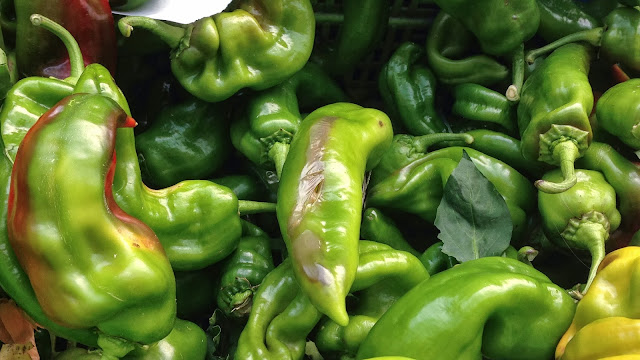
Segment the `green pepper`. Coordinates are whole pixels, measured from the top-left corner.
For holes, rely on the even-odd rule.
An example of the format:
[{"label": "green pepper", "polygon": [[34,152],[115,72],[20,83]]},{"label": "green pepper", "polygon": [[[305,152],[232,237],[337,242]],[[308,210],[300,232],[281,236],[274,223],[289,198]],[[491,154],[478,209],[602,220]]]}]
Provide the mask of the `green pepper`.
[{"label": "green pepper", "polygon": [[174,276],[167,258],[158,239],[149,227],[121,210],[114,201],[111,190],[115,166],[115,143],[116,127],[134,126],[135,122],[113,101],[99,95],[79,94],[65,98],[39,119],[29,132],[20,146],[13,167],[8,205],[8,233],[10,242],[34,289],[35,293],[47,316],[62,325],[73,328],[98,328],[102,336],[120,338],[135,342],[150,343],[160,340],[171,331],[176,313]]},{"label": "green pepper", "polygon": [[435,275],[435,274],[451,268],[459,262],[453,257],[447,255],[442,251],[443,243],[442,241],[438,241],[432,245],[427,248],[420,257],[420,260],[425,267],[431,276]]},{"label": "green pepper", "polygon": [[109,4],[111,8],[117,10],[122,11],[126,11],[134,9],[139,7],[145,4],[148,0],[109,0]]},{"label": "green pepper", "polygon": [[509,100],[504,95],[481,85],[470,83],[458,85],[453,89],[454,102],[452,108],[452,113],[466,119],[494,123],[500,125],[510,133],[517,133],[516,114],[515,109]]},{"label": "green pepper", "polygon": [[488,257],[466,262],[435,275],[417,286],[397,301],[377,322],[361,346],[356,358],[361,359],[385,355],[405,356],[421,359],[461,360],[486,358],[499,359],[551,359],[558,341],[571,322],[575,309],[573,299],[562,289],[551,282],[545,275],[531,267],[512,259],[500,257]]},{"label": "green pepper", "polygon": [[620,63],[625,66],[636,71],[640,71],[640,55],[636,54],[637,44],[636,38],[640,35],[640,10],[628,7],[620,7],[610,12],[604,19],[604,26],[578,32],[566,36],[538,49],[532,50],[527,53],[526,58],[527,62],[533,62],[535,58],[541,55],[552,51],[566,44],[583,41],[600,48],[599,52],[603,57],[612,61]]},{"label": "green pepper", "polygon": [[588,46],[576,44],[568,44],[554,51],[531,75],[525,82],[517,112],[523,156],[530,160],[537,160],[561,167],[563,177],[560,182],[554,183],[544,180],[536,181],[535,185],[542,191],[552,193],[564,192],[577,182],[574,170],[574,161],[585,153],[593,136],[589,119],[594,100],[588,77],[591,58],[591,50]]},{"label": "green pepper", "polygon": [[225,262],[221,271],[220,290],[217,296],[217,304],[225,315],[240,318],[247,317],[251,310],[253,295],[266,275],[274,269],[273,257],[271,253],[270,239],[260,228],[247,222],[243,222],[243,227],[248,228],[243,234],[235,251]]},{"label": "green pepper", "polygon": [[[291,259],[288,259],[267,275],[255,296],[254,303],[249,320],[240,337],[235,359],[301,359],[304,354],[306,337],[321,319],[322,315],[297,284]],[[391,249],[388,245],[360,240],[358,247],[360,255],[355,280],[350,290],[356,297],[366,289],[370,293],[383,290],[387,293],[392,293],[395,299],[429,277],[427,273],[417,258],[405,252]],[[361,313],[350,317],[349,325],[344,328],[331,326],[333,334],[340,338],[345,334],[353,334],[351,345],[357,346],[359,339],[365,338],[369,330],[379,315],[380,309],[390,305],[383,299],[371,299],[368,305],[365,300],[359,307]],[[365,313],[366,307],[375,308],[375,313]]]},{"label": "green pepper", "polygon": [[176,282],[176,292],[177,314],[179,318],[193,321],[197,321],[207,317],[215,310],[215,301],[212,300],[218,295],[220,279],[218,266],[216,264],[198,270],[186,271],[174,271]]},{"label": "green pepper", "polygon": [[419,256],[419,253],[406,241],[401,232],[396,226],[391,218],[390,218],[377,209],[371,207],[366,209],[364,213],[360,230],[362,238],[368,240],[382,243],[390,246],[395,249],[408,252],[415,256]]},{"label": "green pepper", "polygon": [[271,169],[275,169],[278,176],[282,175],[282,167],[287,156],[291,140],[299,128],[302,118],[300,107],[317,107],[346,100],[346,96],[338,84],[325,73],[317,65],[308,64],[288,80],[272,88],[258,93],[250,97],[248,106],[244,107],[242,113],[231,124],[231,137],[233,145],[251,161],[256,164]]},{"label": "green pepper", "polygon": [[259,201],[265,199],[266,188],[261,184],[260,180],[253,176],[245,174],[240,174],[236,175],[228,175],[223,177],[212,179],[211,181],[217,184],[230,188],[239,200],[252,200]]},{"label": "green pepper", "polygon": [[507,79],[510,71],[504,66],[491,57],[483,54],[464,57],[474,41],[472,33],[459,21],[442,10],[434,20],[428,35],[426,43],[426,52],[428,63],[440,82],[449,85],[454,85],[466,83],[474,83],[486,86],[492,85]]},{"label": "green pepper", "polygon": [[547,41],[554,41],[562,37],[578,32],[595,28],[601,26],[601,21],[585,12],[577,5],[575,0],[537,0],[538,6],[540,13],[540,23],[537,34]]},{"label": "green pepper", "polygon": [[15,56],[13,52],[9,51],[5,45],[3,34],[0,29],[0,100],[4,99],[6,95],[11,88],[16,82],[18,78],[17,69],[15,62]]},{"label": "green pepper", "polygon": [[230,154],[231,146],[228,135],[228,119],[224,108],[217,104],[210,104],[194,98],[181,103],[170,106],[162,111],[147,130],[136,136],[136,148],[145,183],[161,188],[174,185],[183,180],[189,180],[204,179],[220,169],[224,162]]},{"label": "green pepper", "polygon": [[391,143],[393,132],[389,118],[382,112],[347,103],[339,103],[325,106],[313,112],[302,121],[301,126],[291,144],[291,149],[284,166],[278,193],[277,211],[278,221],[288,252],[293,260],[294,272],[302,290],[319,310],[341,325],[345,325],[348,321],[345,305],[345,298],[354,278],[358,262],[357,248],[363,198],[362,189],[365,171],[374,167]]},{"label": "green pepper", "polygon": [[435,105],[436,78],[429,68],[421,63],[424,56],[424,50],[416,44],[411,42],[406,42],[396,49],[389,60],[383,67],[380,73],[378,84],[380,93],[385,103],[386,108],[390,109],[392,121],[399,121],[401,126],[407,129],[410,134],[417,135],[446,132],[446,128],[441,117],[437,112]]},{"label": "green pepper", "polygon": [[596,110],[596,114],[599,125],[608,132],[616,136],[623,142],[635,150],[640,150],[640,106],[638,106],[638,99],[640,99],[640,79],[630,79],[630,80],[617,84],[606,91],[600,98],[597,103]]},{"label": "green pepper", "polygon": [[125,17],[118,22],[118,27],[125,37],[130,35],[135,26],[151,31],[164,40],[172,48],[171,65],[173,73],[187,91],[205,101],[214,102],[225,100],[241,89],[247,87],[257,90],[269,88],[283,81],[301,69],[309,58],[313,44],[315,29],[315,21],[309,0],[243,0],[234,2],[225,12],[202,19],[185,27],[172,26],[153,19],[141,17]]},{"label": "green pepper", "polygon": [[[557,194],[551,194],[539,192],[538,203],[544,229],[547,237],[558,245],[587,250],[591,253],[592,259],[591,268],[584,292],[588,290],[595,276],[597,268],[605,255],[605,241],[609,238],[609,234],[619,227],[621,220],[621,214],[616,208],[616,194],[614,188],[608,183],[600,172],[589,170],[577,170],[576,175],[578,180],[575,186],[564,192]],[[559,170],[554,170],[544,175],[543,179],[549,179],[554,180],[562,176]]]}]

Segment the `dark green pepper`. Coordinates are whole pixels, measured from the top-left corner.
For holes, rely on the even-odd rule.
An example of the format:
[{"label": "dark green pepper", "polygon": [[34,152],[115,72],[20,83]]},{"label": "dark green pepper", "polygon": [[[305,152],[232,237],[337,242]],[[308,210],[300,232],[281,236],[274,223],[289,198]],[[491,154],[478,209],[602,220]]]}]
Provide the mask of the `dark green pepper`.
[{"label": "dark green pepper", "polygon": [[378,242],[388,245],[395,249],[408,252],[415,256],[419,256],[419,253],[406,241],[401,232],[396,226],[391,218],[390,218],[377,209],[369,207],[364,211],[360,232],[362,239]]},{"label": "dark green pepper", "polygon": [[610,88],[599,98],[596,108],[596,114],[598,123],[603,129],[619,138],[621,141],[635,150],[640,150],[640,106],[638,100],[640,100],[640,79],[632,79],[618,84]]},{"label": "dark green pepper", "polygon": [[459,21],[442,10],[435,18],[428,35],[426,45],[427,61],[440,82],[449,85],[454,85],[466,83],[474,83],[486,86],[492,85],[507,79],[509,71],[506,67],[487,55],[475,55],[464,57],[474,41],[472,33]]},{"label": "dark green pepper", "polygon": [[400,126],[407,129],[410,134],[417,135],[446,132],[446,128],[441,117],[437,112],[435,105],[436,78],[429,68],[421,63],[424,56],[424,50],[415,43],[407,42],[401,45],[393,54],[389,60],[383,67],[380,73],[378,84],[380,93],[385,103],[386,108],[390,110],[392,120],[399,121]]},{"label": "dark green pepper", "polygon": [[538,6],[540,13],[540,23],[537,34],[547,41],[554,41],[564,36],[585,30],[589,30],[601,26],[601,21],[585,12],[577,5],[575,0],[537,0]]},{"label": "dark green pepper", "polygon": [[151,31],[164,40],[173,50],[171,56],[171,66],[173,73],[187,91],[205,101],[214,102],[225,100],[241,89],[247,87],[257,90],[269,88],[283,81],[301,69],[309,58],[313,44],[315,28],[315,21],[309,0],[240,0],[233,3],[225,12],[202,19],[185,27],[172,26],[153,19],[141,17],[125,17],[118,22],[118,27],[124,36],[129,36],[135,26]]},{"label": "dark green pepper", "polygon": [[228,119],[224,107],[217,104],[206,103],[198,99],[194,98],[181,103],[170,106],[163,110],[147,130],[136,136],[136,148],[144,181],[156,188],[162,188],[174,185],[183,180],[191,180],[204,179],[219,170],[230,154],[231,146],[228,133]]},{"label": "dark green pepper", "polygon": [[113,9],[121,11],[126,11],[134,9],[139,7],[145,4],[148,0],[109,0],[109,4],[111,7]]},{"label": "dark green pepper", "polygon": [[345,304],[345,298],[353,281],[358,262],[357,246],[359,238],[363,198],[362,189],[365,171],[374,167],[391,143],[393,132],[389,118],[382,112],[347,103],[338,103],[323,107],[313,112],[302,121],[301,126],[293,140],[290,151],[284,166],[278,193],[277,214],[280,227],[289,254],[293,261],[294,272],[302,290],[319,310],[341,325],[346,325],[348,321]]},{"label": "dark green pepper", "polygon": [[212,182],[230,188],[239,200],[253,200],[257,201],[264,200],[266,191],[266,189],[259,179],[253,176],[244,174],[239,174],[237,175],[228,175],[223,177],[212,179]]},{"label": "dark green pepper", "polygon": [[214,299],[218,295],[220,279],[220,272],[216,264],[202,269],[189,271],[174,271],[176,282],[176,292],[177,314],[178,318],[194,321],[198,321],[209,316],[216,308]]},{"label": "dark green pepper", "polygon": [[361,359],[377,356],[406,356],[419,359],[464,360],[479,359],[483,356],[493,359],[551,359],[558,341],[571,322],[575,309],[574,301],[565,291],[554,284],[543,274],[532,267],[512,259],[500,257],[488,257],[466,262],[435,275],[417,286],[397,301],[377,322],[361,346],[356,358]]},{"label": "dark green pepper", "polygon": [[594,100],[588,77],[592,51],[588,45],[568,44],[554,51],[531,75],[525,82],[517,112],[523,156],[530,160],[539,160],[561,168],[564,177],[556,184],[545,180],[536,181],[535,185],[542,191],[552,193],[564,192],[577,182],[574,167],[575,160],[584,154],[590,143],[593,136],[589,119]]},{"label": "dark green pepper", "polygon": [[453,89],[454,102],[452,108],[452,113],[466,119],[478,121],[494,123],[500,125],[509,132],[513,134],[517,132],[517,125],[515,109],[505,95],[504,95],[481,85],[470,83],[458,85]]}]

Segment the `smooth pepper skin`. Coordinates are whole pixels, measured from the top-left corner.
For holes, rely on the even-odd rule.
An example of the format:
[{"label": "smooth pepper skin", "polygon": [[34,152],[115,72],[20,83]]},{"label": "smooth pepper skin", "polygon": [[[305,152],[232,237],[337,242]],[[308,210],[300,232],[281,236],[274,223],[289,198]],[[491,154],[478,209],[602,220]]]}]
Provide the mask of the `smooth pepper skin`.
[{"label": "smooth pepper skin", "polygon": [[357,360],[377,356],[405,356],[417,359],[468,360],[484,357],[494,359],[550,359],[557,342],[570,323],[575,309],[573,299],[562,289],[554,284],[543,274],[531,267],[513,259],[500,257],[488,257],[466,262],[435,275],[415,287],[396,302],[378,321],[360,347]]},{"label": "smooth pepper skin", "polygon": [[609,253],[598,268],[598,272],[590,288],[578,304],[573,322],[557,345],[556,352],[556,359],[568,360],[587,359],[598,359],[612,357],[612,359],[636,359],[640,351],[638,346],[640,338],[640,312],[637,306],[637,289],[640,266],[640,247],[634,246],[628,246]]},{"label": "smooth pepper skin", "polygon": [[515,108],[507,98],[502,94],[478,84],[467,83],[465,84],[457,85],[453,90],[454,101],[451,112],[466,119],[494,123],[499,125],[512,134],[517,133],[516,113]]},{"label": "smooth pepper skin", "polygon": [[99,95],[80,94],[67,97],[42,116],[30,130],[19,148],[13,168],[8,205],[8,233],[11,244],[32,285],[39,302],[47,316],[64,326],[75,328],[96,328],[106,335],[147,344],[160,340],[171,331],[176,313],[174,276],[167,258],[158,239],[149,227],[121,210],[115,202],[111,193],[115,162],[114,146],[117,127],[134,126],[135,122],[113,101]]},{"label": "smooth pepper skin", "polygon": [[199,20],[185,28],[172,26],[149,18],[127,17],[120,20],[118,26],[123,35],[129,36],[134,27],[140,27],[153,32],[166,42],[173,50],[171,56],[171,66],[173,73],[186,90],[205,101],[214,102],[225,100],[241,89],[247,87],[257,90],[269,88],[283,81],[301,69],[310,57],[315,33],[315,20],[310,0],[241,0],[235,2],[225,12]]},{"label": "smooth pepper skin", "polygon": [[517,112],[523,157],[532,160],[538,160],[562,168],[563,177],[560,182],[536,181],[536,187],[543,191],[555,193],[565,191],[575,184],[574,161],[585,153],[593,136],[589,119],[594,102],[592,90],[588,78],[592,51],[588,45],[569,44],[559,48],[549,55],[539,67],[535,69],[524,84]]},{"label": "smooth pepper skin", "polygon": [[291,149],[284,166],[278,193],[277,214],[279,225],[288,251],[293,261],[294,272],[302,290],[319,310],[341,325],[346,325],[348,321],[345,305],[345,298],[353,282],[358,262],[358,246],[363,198],[362,189],[365,171],[374,167],[391,143],[393,132],[389,118],[382,112],[347,103],[338,103],[325,106],[313,112],[302,121],[301,126],[291,144]]},{"label": "smooth pepper skin", "polygon": [[228,124],[227,113],[223,107],[217,104],[210,104],[195,98],[168,107],[163,110],[148,129],[136,136],[136,148],[143,177],[146,183],[155,188],[162,188],[174,185],[184,180],[205,179],[219,169],[231,153],[231,146],[228,136]]},{"label": "smooth pepper skin", "polygon": [[640,79],[630,79],[630,80],[620,83],[610,88],[599,98],[596,108],[596,114],[599,125],[608,132],[616,136],[623,142],[635,150],[640,150]]},{"label": "smooth pepper skin", "polygon": [[445,84],[452,85],[467,83],[474,83],[486,86],[495,84],[508,78],[509,70],[496,60],[484,54],[465,57],[469,48],[476,41],[470,31],[458,20],[442,10],[434,20],[426,41],[427,58],[428,62],[439,81]]},{"label": "smooth pepper skin", "polygon": [[[585,290],[587,291],[594,278],[599,264],[605,256],[605,242],[611,233],[619,227],[622,218],[616,207],[616,194],[614,188],[608,184],[603,175],[598,171],[576,169],[577,183],[572,188],[562,193],[554,194],[539,192],[538,197],[538,206],[546,236],[558,245],[587,250],[592,254],[592,264]],[[544,175],[542,179],[556,180],[562,177],[560,171],[556,169]]]},{"label": "smooth pepper skin", "polygon": [[423,48],[412,42],[406,42],[399,46],[381,70],[378,83],[380,92],[387,108],[391,110],[392,120],[398,121],[400,126],[406,129],[411,135],[422,135],[445,132],[446,128],[436,109],[435,102],[436,78],[432,71],[426,66],[422,64],[425,53]]},{"label": "smooth pepper skin", "polygon": [[554,41],[564,36],[585,30],[589,30],[601,26],[602,21],[584,11],[577,5],[577,1],[573,0],[537,0],[540,16],[540,22],[537,34],[547,41]]},{"label": "smooth pepper skin", "polygon": [[415,256],[419,256],[419,253],[404,239],[403,235],[391,218],[387,216],[378,209],[370,207],[364,211],[361,227],[361,237],[366,240],[378,242],[388,245],[395,249],[408,252]]},{"label": "smooth pepper skin", "polygon": [[41,14],[52,19],[67,29],[79,43],[84,59],[84,64],[100,63],[113,73],[115,72],[117,51],[116,46],[116,34],[114,28],[114,22],[108,0],[62,0],[58,1],[40,0],[14,0],[16,19],[17,33],[16,46],[16,59],[19,72],[24,76],[41,76],[62,79],[69,77],[70,73],[69,57],[57,38],[45,30],[32,26],[30,16],[35,13]]}]

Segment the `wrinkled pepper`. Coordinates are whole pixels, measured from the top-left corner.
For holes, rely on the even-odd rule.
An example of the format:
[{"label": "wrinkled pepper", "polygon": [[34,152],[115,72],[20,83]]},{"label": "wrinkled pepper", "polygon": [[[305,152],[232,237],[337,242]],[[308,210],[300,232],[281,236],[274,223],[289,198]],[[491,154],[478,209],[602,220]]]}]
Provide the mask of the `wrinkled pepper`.
[{"label": "wrinkled pepper", "polygon": [[[254,303],[249,320],[240,337],[235,358],[239,360],[263,359],[303,359],[306,337],[321,319],[322,315],[297,284],[290,257],[268,274],[255,296]],[[428,274],[417,258],[405,252],[395,250],[383,244],[361,240],[358,245],[359,259],[355,280],[349,291],[357,295],[366,289],[390,292],[396,298],[428,278]],[[327,340],[336,340],[340,342],[339,338],[352,336],[350,345],[357,346],[366,335],[379,316],[379,310],[389,304],[383,299],[370,298],[371,304],[364,302],[359,307],[362,313],[350,317],[349,325],[343,328],[332,325]],[[370,305],[374,313],[366,313],[366,307]]]},{"label": "wrinkled pepper", "polygon": [[392,305],[374,326],[360,348],[356,359],[364,359],[376,356],[405,356],[417,359],[467,360],[484,357],[496,359],[548,359],[552,357],[555,346],[573,318],[575,306],[573,300],[565,291],[554,284],[544,275],[530,266],[509,258],[489,257],[466,262],[435,275],[414,288]]},{"label": "wrinkled pepper", "polygon": [[424,50],[416,44],[411,42],[406,42],[396,49],[389,60],[383,67],[380,73],[378,84],[380,93],[389,112],[395,128],[399,125],[413,135],[422,135],[445,132],[446,128],[441,116],[437,112],[435,104],[436,78],[430,69],[423,64]]},{"label": "wrinkled pepper", "polygon": [[536,160],[560,167],[563,174],[562,181],[555,183],[544,180],[537,180],[535,184],[543,192],[554,193],[565,191],[575,184],[577,180],[574,170],[574,161],[584,154],[590,143],[593,135],[589,119],[594,100],[588,77],[591,58],[591,49],[587,45],[569,44],[554,51],[544,61],[530,76],[524,84],[521,99],[517,109],[518,125],[521,137],[522,152],[524,157],[531,160]]},{"label": "wrinkled pepper", "polygon": [[584,11],[580,8],[575,0],[537,0],[540,16],[540,22],[537,34],[547,41],[555,41],[562,37],[585,30],[590,30],[602,25],[602,21]]},{"label": "wrinkled pepper", "polygon": [[[122,211],[114,201],[111,189],[115,167],[115,139],[117,127],[135,126],[135,122],[113,101],[99,95],[79,94],[65,98],[40,118],[27,134],[19,149],[13,166],[8,204],[8,233],[11,244],[32,285],[39,302],[47,316],[62,325],[73,328],[97,328],[100,332],[98,344],[103,336],[148,344],[163,339],[171,330],[176,314],[175,293],[175,280],[168,260],[158,239],[148,226]],[[44,174],[64,174],[64,176],[48,176]]]},{"label": "wrinkled pepper", "polygon": [[111,73],[115,73],[117,52],[116,43],[116,36],[113,17],[107,0],[68,0],[60,1],[38,0],[14,0],[16,19],[16,57],[18,70],[22,76],[40,76],[64,79],[70,76],[70,60],[56,37],[44,29],[33,26],[30,19],[31,15],[35,13],[41,14],[60,24],[68,30],[78,42],[83,55],[85,64],[99,63],[106,67]]},{"label": "wrinkled pepper", "polygon": [[474,83],[486,86],[492,85],[507,79],[509,73],[509,69],[490,56],[482,54],[469,56],[467,52],[474,42],[473,34],[458,20],[442,10],[434,20],[429,32],[426,43],[426,52],[428,63],[440,82],[449,85],[454,85],[466,83]]},{"label": "wrinkled pepper", "polygon": [[143,28],[154,33],[162,39],[173,49],[171,55],[171,69],[184,88],[193,95],[206,101],[213,102],[225,100],[241,89],[247,87],[257,90],[269,88],[283,81],[301,69],[310,57],[314,39],[315,21],[312,7],[309,0],[241,0],[235,2],[222,13],[207,17],[185,27],[173,26],[153,19],[141,17],[126,17],[118,21],[118,28],[125,37],[129,36],[135,27]]},{"label": "wrinkled pepper", "polygon": [[640,313],[635,305],[637,301],[636,281],[640,267],[640,247],[634,246],[628,246],[608,254],[600,265],[596,276],[590,288],[578,304],[572,323],[558,344],[556,350],[556,359],[566,360],[611,358],[616,359],[634,359],[640,355]]},{"label": "wrinkled pepper", "polygon": [[630,80],[620,83],[610,88],[599,98],[596,108],[596,114],[598,123],[603,129],[619,138],[621,141],[635,150],[640,150],[640,106],[637,104],[640,99],[640,79],[630,79]]},{"label": "wrinkled pepper", "polygon": [[217,296],[217,304],[225,315],[240,318],[248,317],[252,306],[253,295],[267,274],[274,269],[273,257],[271,251],[270,240],[267,234],[256,226],[247,222],[243,222],[243,236],[240,240],[237,248],[225,262],[221,270],[220,290]]},{"label": "wrinkled pepper", "polygon": [[231,137],[233,145],[252,162],[269,169],[275,169],[277,176],[281,175],[282,167],[287,156],[291,140],[297,131],[302,120],[301,108],[316,108],[325,105],[346,100],[346,96],[338,84],[316,65],[307,63],[301,70],[279,85],[251,96],[247,106],[243,107],[242,113],[233,120],[231,127]]},{"label": "wrinkled pepper", "polygon": [[174,185],[183,180],[193,180],[204,179],[220,169],[230,154],[231,148],[228,133],[228,124],[227,113],[223,107],[217,104],[210,104],[195,98],[165,108],[146,130],[136,136],[136,147],[144,182],[156,188],[162,188]]},{"label": "wrinkled pepper", "polygon": [[345,304],[345,298],[353,282],[358,262],[358,246],[363,198],[362,190],[365,172],[374,167],[391,144],[393,132],[389,118],[382,112],[347,103],[337,103],[323,107],[308,115],[303,121],[291,144],[289,155],[284,165],[278,193],[277,214],[279,225],[289,254],[293,260],[293,269],[302,291],[319,310],[341,325],[347,325],[348,319]]},{"label": "wrinkled pepper", "polygon": [[585,42],[599,48],[599,54],[606,59],[616,62],[636,71],[640,71],[640,55],[638,55],[638,49],[637,38],[640,34],[640,10],[629,7],[620,7],[612,11],[603,20],[604,26],[571,34],[557,40],[540,48],[529,51],[526,56],[526,61],[530,63],[534,61],[536,57],[550,52],[568,43],[581,42]]},{"label": "wrinkled pepper", "polygon": [[[577,182],[573,187],[563,193],[551,194],[540,191],[538,195],[539,208],[545,233],[550,240],[561,246],[586,250],[590,252],[592,259],[591,269],[584,291],[587,291],[595,276],[598,266],[605,255],[605,241],[609,238],[609,234],[618,228],[622,218],[616,207],[616,194],[614,188],[607,183],[603,175],[597,171],[576,169]],[[544,175],[543,179],[554,181],[562,177],[561,171],[556,169]]]}]

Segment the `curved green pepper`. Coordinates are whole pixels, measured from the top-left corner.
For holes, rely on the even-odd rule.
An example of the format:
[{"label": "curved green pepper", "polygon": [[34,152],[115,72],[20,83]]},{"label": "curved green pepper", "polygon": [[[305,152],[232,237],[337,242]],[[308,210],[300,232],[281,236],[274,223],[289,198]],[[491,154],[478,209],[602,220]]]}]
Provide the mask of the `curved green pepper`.
[{"label": "curved green pepper", "polygon": [[187,91],[205,101],[214,102],[225,100],[242,88],[249,87],[255,90],[262,90],[278,84],[300,70],[308,60],[312,50],[315,30],[315,21],[309,0],[243,0],[234,2],[228,11],[199,20],[185,28],[173,26],[153,19],[141,17],[125,17],[118,22],[118,27],[124,36],[130,35],[135,26],[151,31],[164,40],[173,49],[171,57],[171,66],[173,73]]},{"label": "curved green pepper", "polygon": [[267,168],[275,168],[277,175],[280,176],[289,148],[291,140],[299,128],[302,117],[299,109],[304,106],[316,108],[325,105],[346,100],[346,96],[338,84],[320,69],[317,65],[308,64],[289,79],[274,87],[253,95],[249,100],[241,115],[232,122],[231,129],[232,144],[252,162]]},{"label": "curved green pepper", "polygon": [[[288,259],[267,275],[255,296],[253,308],[249,320],[240,337],[235,358],[244,360],[255,359],[301,359],[304,354],[306,337],[321,319],[321,314],[296,283],[291,260]],[[358,245],[360,257],[355,279],[350,291],[357,295],[364,290],[373,292],[377,290],[392,293],[395,299],[429,277],[426,271],[417,258],[406,252],[395,250],[386,245],[367,241],[360,241]],[[352,316],[346,328],[331,326],[334,335],[341,338],[345,333],[354,335],[352,345],[357,346],[358,340],[364,338],[379,315],[379,310],[390,304],[385,299],[371,299],[369,305],[363,299],[362,314]],[[370,315],[363,311],[370,306],[377,309]]]},{"label": "curved green pepper", "polygon": [[489,122],[497,124],[501,126],[512,134],[517,132],[517,126],[515,109],[510,101],[504,95],[481,85],[470,83],[458,85],[453,89],[454,102],[452,108],[452,113],[467,119],[478,121]]},{"label": "curved green pepper", "polygon": [[[557,194],[551,194],[539,192],[538,203],[544,229],[547,237],[558,245],[587,250],[591,253],[592,259],[591,268],[584,292],[586,292],[594,279],[598,266],[605,255],[605,241],[609,238],[609,234],[618,228],[622,218],[616,207],[616,194],[614,188],[607,183],[603,175],[597,171],[585,170],[576,170],[577,182],[570,190]],[[557,180],[561,175],[558,169],[545,174],[544,179]]]},{"label": "curved green pepper", "polygon": [[635,150],[640,150],[640,106],[637,105],[640,98],[640,79],[631,79],[618,84],[610,88],[599,98],[596,108],[596,114],[599,125],[608,132],[616,136],[623,142]]},{"label": "curved green pepper", "polygon": [[278,193],[277,214],[282,235],[293,262],[294,272],[302,290],[319,310],[340,324],[345,326],[348,321],[345,305],[345,298],[354,278],[358,262],[357,246],[359,238],[363,197],[362,190],[365,171],[374,167],[391,143],[393,132],[389,118],[383,112],[346,103],[338,103],[320,108],[305,118],[291,145],[291,149],[284,166]]},{"label": "curved green pepper", "polygon": [[537,160],[561,167],[563,177],[560,182],[554,183],[544,180],[536,181],[535,185],[542,191],[552,193],[564,192],[577,182],[574,170],[574,161],[585,153],[593,136],[589,119],[594,100],[588,77],[591,58],[591,50],[587,45],[569,44],[554,51],[531,75],[525,82],[517,112],[523,156],[531,160]]},{"label": "curved green pepper", "polygon": [[420,59],[424,57],[424,50],[416,44],[411,42],[406,42],[398,47],[381,70],[378,83],[380,92],[387,108],[391,110],[393,120],[400,121],[400,125],[414,135],[422,135],[445,132],[446,128],[443,121],[437,111],[435,105],[436,78],[429,68],[422,64]]},{"label": "curved green pepper", "polygon": [[613,10],[604,19],[604,26],[571,34],[566,36],[538,49],[529,51],[526,56],[526,61],[530,63],[534,61],[536,57],[550,52],[566,44],[583,41],[600,48],[599,52],[603,57],[612,61],[620,63],[627,67],[636,71],[640,71],[640,56],[638,52],[637,38],[640,34],[640,10],[629,7],[621,7]]},{"label": "curved green pepper", "polygon": [[28,276],[38,299],[48,317],[64,326],[75,328],[98,328],[102,334],[135,342],[150,343],[160,340],[171,331],[176,313],[174,276],[166,256],[158,239],[149,227],[122,211],[114,201],[111,188],[115,167],[115,155],[114,151],[116,127],[134,126],[135,122],[114,101],[98,95],[79,94],[67,97],[39,119],[29,132],[20,146],[13,167],[8,206],[8,228],[9,240]]},{"label": "curved green pepper", "polygon": [[574,0],[537,0],[538,6],[540,13],[540,22],[537,34],[547,41],[554,41],[562,37],[578,32],[595,28],[601,26],[601,21],[581,9]]},{"label": "curved green pepper", "polygon": [[474,40],[470,31],[466,29],[461,22],[442,10],[435,18],[427,38],[426,47],[427,61],[440,82],[450,85],[455,85],[465,83],[474,83],[489,86],[507,79],[509,71],[506,67],[487,55],[475,55],[463,58]]},{"label": "curved green pepper", "polygon": [[181,103],[170,106],[164,109],[147,130],[136,136],[136,148],[145,183],[161,188],[174,185],[181,181],[186,180],[204,179],[220,169],[224,162],[230,154],[231,146],[228,136],[228,124],[227,115],[222,107],[216,104],[210,104],[194,98]]},{"label": "curved green pepper", "polygon": [[499,257],[488,257],[466,262],[435,275],[417,286],[396,302],[381,318],[371,330],[357,354],[357,359],[387,355],[406,356],[418,359],[466,360],[479,359],[483,356],[495,359],[549,359],[553,357],[556,344],[571,322],[575,309],[573,299],[562,289],[555,285],[543,274],[529,266],[512,259]]}]

